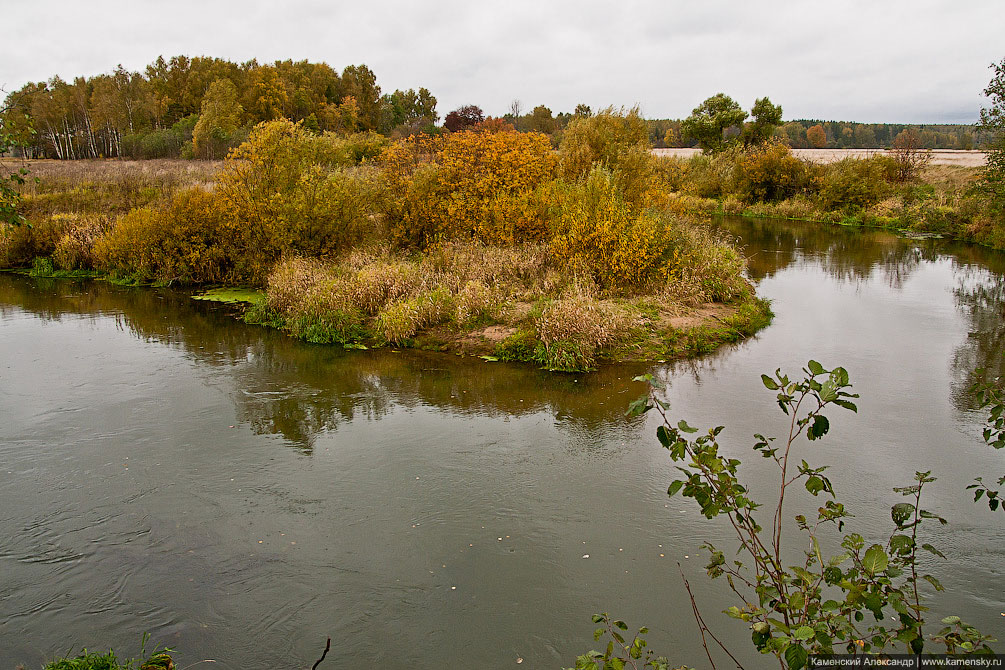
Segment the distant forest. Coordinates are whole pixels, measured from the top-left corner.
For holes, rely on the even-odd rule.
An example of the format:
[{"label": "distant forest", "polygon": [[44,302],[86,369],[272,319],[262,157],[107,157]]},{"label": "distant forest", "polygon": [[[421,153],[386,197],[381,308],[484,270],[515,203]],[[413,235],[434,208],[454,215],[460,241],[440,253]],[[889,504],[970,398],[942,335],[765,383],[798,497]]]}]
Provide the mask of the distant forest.
[{"label": "distant forest", "polygon": [[[220,158],[243,141],[256,123],[282,118],[298,121],[315,133],[329,131],[343,133],[373,132],[393,137],[461,129],[486,121],[481,109],[472,103],[447,114],[441,126],[436,99],[425,87],[382,93],[374,73],[365,65],[349,65],[339,72],[327,64],[287,60],[264,65],[254,60],[239,64],[218,58],[177,56],[166,60],[161,56],[141,72],[130,72],[120,65],[112,73],[67,82],[58,77],[25,86],[8,94],[0,113],[3,130],[14,138],[18,153],[28,157],[68,159],[107,157],[150,158]],[[791,120],[774,128],[777,140],[794,148],[888,148],[899,132],[910,127],[918,131],[924,148],[965,149],[981,148],[973,126],[937,124],[868,124],[842,121]],[[516,100],[501,120],[521,131],[543,132],[557,146],[570,119],[592,113],[583,103],[571,112],[554,113],[542,104],[526,112]],[[696,146],[696,141],[681,135],[681,119],[648,119],[651,145],[658,148]]]},{"label": "distant forest", "polygon": [[[889,148],[897,134],[906,129],[915,129],[919,134],[924,149],[957,149],[970,150],[979,147],[979,141],[973,125],[953,124],[912,124],[880,123],[872,124],[842,121],[832,121],[799,119],[786,122],[775,129],[774,135],[781,142],[793,148]],[[655,148],[696,146],[694,142],[680,137],[680,120],[649,120],[650,138]],[[667,131],[672,131],[668,139]]]}]

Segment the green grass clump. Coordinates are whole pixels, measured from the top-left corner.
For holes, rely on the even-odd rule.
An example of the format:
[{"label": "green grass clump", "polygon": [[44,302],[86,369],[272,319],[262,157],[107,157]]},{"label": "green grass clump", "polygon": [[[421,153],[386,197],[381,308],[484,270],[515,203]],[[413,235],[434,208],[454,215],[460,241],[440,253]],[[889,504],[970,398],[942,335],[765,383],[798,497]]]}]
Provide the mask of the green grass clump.
[{"label": "green grass clump", "polygon": [[518,330],[496,345],[494,355],[499,361],[512,362],[530,362],[535,360],[535,355],[540,342],[532,331],[526,330]]},{"label": "green grass clump", "polygon": [[285,329],[293,336],[315,344],[336,344],[348,348],[354,348],[362,342],[369,335],[363,324],[363,315],[358,309],[331,309],[320,314],[302,314],[286,322]]},{"label": "green grass clump", "polygon": [[165,648],[155,648],[151,656],[144,661],[146,643],[149,638],[149,633],[144,633],[142,640],[140,654],[140,658],[125,659],[120,661],[112,649],[103,654],[91,652],[84,648],[79,655],[72,657],[67,656],[52,661],[43,666],[43,670],[174,670],[175,666],[169,652],[173,653],[173,649]]}]

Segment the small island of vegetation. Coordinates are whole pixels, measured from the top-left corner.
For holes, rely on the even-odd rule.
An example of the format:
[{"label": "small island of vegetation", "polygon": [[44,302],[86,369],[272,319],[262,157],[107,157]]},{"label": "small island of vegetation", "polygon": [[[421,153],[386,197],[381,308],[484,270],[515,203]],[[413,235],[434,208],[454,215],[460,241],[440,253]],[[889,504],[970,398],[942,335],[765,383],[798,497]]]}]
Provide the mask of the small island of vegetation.
[{"label": "small island of vegetation", "polygon": [[644,122],[635,111],[608,110],[570,122],[557,152],[543,133],[520,133],[504,121],[489,119],[458,132],[412,136],[393,142],[376,133],[313,133],[304,123],[281,120],[260,123],[221,165],[169,166],[162,171],[121,170],[104,179],[91,175],[49,180],[23,200],[32,226],[6,227],[0,240],[0,265],[33,268],[37,274],[97,272],[120,282],[262,287],[265,293],[247,312],[247,321],[275,326],[307,341],[361,348],[386,344],[458,351],[504,360],[533,361],[551,370],[585,370],[600,360],[659,360],[702,351],[749,334],[767,323],[771,313],[744,278],[744,257],[703,218],[676,211],[663,160],[651,155]]}]

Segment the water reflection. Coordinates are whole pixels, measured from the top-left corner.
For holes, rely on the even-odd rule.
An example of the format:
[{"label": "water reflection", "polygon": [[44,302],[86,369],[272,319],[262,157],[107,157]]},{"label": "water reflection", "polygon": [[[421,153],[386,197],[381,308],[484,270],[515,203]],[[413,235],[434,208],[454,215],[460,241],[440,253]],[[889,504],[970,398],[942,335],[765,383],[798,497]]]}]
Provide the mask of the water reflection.
[{"label": "water reflection", "polygon": [[940,240],[910,240],[882,230],[825,225],[809,222],[780,222],[776,220],[727,217],[721,221],[721,226],[737,238],[747,257],[749,275],[756,281],[772,276],[794,263],[810,258],[819,263],[828,275],[840,281],[859,282],[871,279],[877,272],[882,274],[885,283],[892,288],[900,288],[921,262],[933,260],[940,255]]},{"label": "water reflection", "polygon": [[[682,659],[703,657],[672,559],[692,571],[701,609],[715,613],[730,601],[693,561],[702,540],[722,541],[728,529],[665,497],[673,467],[653,437],[655,423],[628,422],[621,413],[642,388],[629,380],[647,366],[612,366],[587,376],[548,375],[536,369],[419,352],[349,352],[309,345],[235,321],[228,307],[192,301],[182,292],[0,275],[0,349],[9,354],[0,370],[1,532],[13,539],[1,554],[7,598],[0,598],[0,637],[16,647],[0,649],[0,664],[35,664],[67,639],[124,646],[144,630],[190,654],[182,665],[226,651],[221,667],[310,665],[327,634],[350,666],[497,667],[499,659],[524,657],[526,667],[560,667],[589,645],[588,613],[608,609],[636,625],[651,625],[653,647]],[[859,415],[835,418],[824,462],[841,459],[833,478],[869,532],[888,529],[888,486],[905,482],[917,465],[938,473],[932,504],[954,524],[932,540],[952,558],[937,574],[947,586],[944,614],[967,612],[981,628],[997,625],[1003,604],[993,589],[1004,544],[1000,526],[979,522],[963,488],[989,451],[976,436],[977,422],[947,390],[963,384],[970,369],[1002,357],[1002,255],[943,241],[908,241],[887,233],[805,224],[750,222],[735,227],[752,258],[751,273],[780,316],[758,337],[699,360],[656,366],[676,416],[699,426],[727,425],[725,448],[747,450],[746,435],[786,429],[757,375],[780,366],[791,371],[809,357],[848,367],[862,396]],[[747,628],[721,624],[733,647],[753,654]],[[774,486],[775,478],[757,479],[759,458],[750,469],[754,490]]]},{"label": "water reflection", "polygon": [[357,419],[379,419],[395,407],[429,406],[454,414],[515,417],[543,412],[553,415],[557,422],[580,434],[605,436],[634,430],[637,422],[627,421],[623,414],[631,393],[643,387],[629,381],[646,368],[641,365],[610,366],[588,375],[553,375],[529,366],[513,366],[437,353],[380,351],[354,352],[297,342],[268,329],[247,326],[235,320],[233,308],[191,300],[186,293],[163,289],[138,289],[119,287],[101,282],[46,281],[40,284],[26,278],[8,275],[0,278],[0,314],[10,313],[14,305],[45,320],[59,321],[70,316],[89,319],[113,317],[118,327],[146,341],[155,341],[181,350],[202,364],[231,367],[232,395],[240,420],[247,422],[257,433],[281,435],[289,444],[309,453],[320,434],[337,430],[341,424]]},{"label": "water reflection", "polygon": [[942,261],[950,263],[954,286],[952,290],[956,307],[967,322],[968,336],[955,350],[951,362],[953,385],[951,392],[954,403],[961,411],[975,408],[975,400],[968,390],[976,380],[975,369],[986,369],[988,377],[999,377],[1005,371],[1005,254],[987,248],[945,240],[907,238],[882,230],[830,226],[806,222],[786,222],[728,217],[721,221],[722,227],[734,235],[745,250],[750,277],[756,281],[774,276],[794,264],[810,261],[817,263],[831,278],[848,282],[865,282],[879,275],[891,289],[900,290],[921,264]]},{"label": "water reflection", "polygon": [[967,264],[956,268],[957,285],[953,293],[957,306],[967,319],[969,336],[955,351],[951,362],[954,381],[953,397],[959,409],[972,409],[976,407],[976,399],[968,390],[978,378],[977,369],[984,369],[988,378],[1000,377],[1005,371],[1005,281],[1001,272],[994,272],[990,268]]}]

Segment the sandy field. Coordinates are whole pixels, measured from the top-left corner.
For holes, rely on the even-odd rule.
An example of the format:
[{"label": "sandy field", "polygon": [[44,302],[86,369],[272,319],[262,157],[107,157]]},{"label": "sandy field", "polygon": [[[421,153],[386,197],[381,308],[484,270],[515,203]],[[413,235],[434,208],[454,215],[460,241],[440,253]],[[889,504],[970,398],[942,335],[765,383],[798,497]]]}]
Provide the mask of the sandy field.
[{"label": "sandy field", "polygon": [[[887,154],[891,152],[883,149],[793,149],[793,154],[801,159],[818,163],[828,163],[837,161],[848,157],[863,158],[876,154]],[[985,152],[979,151],[951,150],[939,149],[932,151],[932,165],[949,165],[969,167],[979,167],[986,164]],[[698,154],[701,150],[694,148],[665,148],[652,150],[657,155],[688,157]]]}]

